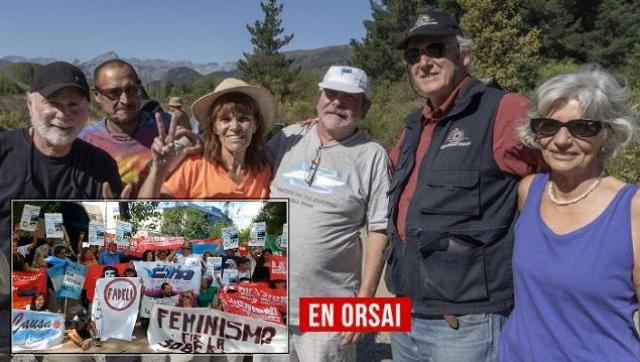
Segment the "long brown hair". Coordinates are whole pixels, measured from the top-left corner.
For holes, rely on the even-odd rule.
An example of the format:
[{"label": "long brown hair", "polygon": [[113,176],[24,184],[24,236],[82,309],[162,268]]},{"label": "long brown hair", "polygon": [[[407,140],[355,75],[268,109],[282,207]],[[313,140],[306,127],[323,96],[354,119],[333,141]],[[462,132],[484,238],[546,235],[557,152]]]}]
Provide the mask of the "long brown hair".
[{"label": "long brown hair", "polygon": [[221,114],[232,109],[237,112],[244,111],[254,114],[257,125],[256,131],[252,138],[245,155],[245,164],[251,170],[256,171],[268,164],[265,149],[265,139],[264,120],[260,111],[255,101],[250,97],[243,93],[234,92],[221,95],[213,104],[209,116],[204,125],[204,149],[203,156],[208,160],[218,164],[222,164],[222,157],[221,155],[222,145],[215,132],[215,123]]}]

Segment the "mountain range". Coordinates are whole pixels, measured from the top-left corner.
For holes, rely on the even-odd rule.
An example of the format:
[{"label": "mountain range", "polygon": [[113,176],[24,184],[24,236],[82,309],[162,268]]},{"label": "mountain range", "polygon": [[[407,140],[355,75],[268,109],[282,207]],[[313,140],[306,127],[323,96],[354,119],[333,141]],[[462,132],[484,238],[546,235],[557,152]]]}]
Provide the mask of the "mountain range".
[{"label": "mountain range", "polygon": [[[74,60],[73,63],[83,70],[89,79],[93,79],[93,71],[98,64],[110,59],[122,59],[134,65],[144,83],[177,78],[175,83],[189,82],[203,75],[215,73],[230,75],[237,73],[237,62],[213,63],[200,64],[189,61],[173,61],[161,59],[122,58],[112,50],[86,61]],[[283,52],[288,59],[293,59],[293,65],[317,73],[323,73],[331,64],[346,64],[353,53],[351,45],[340,45],[314,49]],[[0,68],[17,63],[26,63],[45,64],[58,60],[44,57],[30,58],[12,55],[0,58]]]}]

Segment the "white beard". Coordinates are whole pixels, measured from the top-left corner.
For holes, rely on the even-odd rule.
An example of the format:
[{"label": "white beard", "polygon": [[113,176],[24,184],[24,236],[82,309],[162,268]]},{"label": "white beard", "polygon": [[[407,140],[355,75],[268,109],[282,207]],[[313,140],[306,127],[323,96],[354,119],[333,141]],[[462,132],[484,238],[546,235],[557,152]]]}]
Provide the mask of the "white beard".
[{"label": "white beard", "polygon": [[31,122],[38,134],[50,145],[58,147],[66,146],[72,143],[80,132],[83,127],[77,126],[73,127],[67,130],[62,130],[51,125],[54,122],[61,125],[63,122],[57,119],[53,119],[48,122],[36,119],[37,118],[32,117]]}]

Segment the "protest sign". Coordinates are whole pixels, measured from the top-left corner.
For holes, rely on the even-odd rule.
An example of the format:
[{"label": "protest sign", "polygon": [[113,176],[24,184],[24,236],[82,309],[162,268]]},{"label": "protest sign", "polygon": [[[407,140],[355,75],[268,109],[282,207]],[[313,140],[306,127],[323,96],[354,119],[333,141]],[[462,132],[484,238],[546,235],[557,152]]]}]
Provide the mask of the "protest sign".
[{"label": "protest sign", "polygon": [[44,213],[45,219],[46,238],[51,238],[64,239],[63,224],[63,217],[61,213]]},{"label": "protest sign", "polygon": [[155,304],[156,300],[164,304],[163,297],[161,291],[161,287],[163,283],[168,282],[172,285],[173,292],[177,294],[184,291],[192,291],[197,296],[200,290],[202,269],[201,265],[188,265],[160,262],[149,262],[135,261],[133,263],[136,269],[138,276],[142,278],[142,283],[144,287],[144,294],[147,298],[143,298],[147,304],[146,310],[149,311],[153,308],[149,305]]},{"label": "protest sign", "polygon": [[278,240],[277,244],[279,248],[283,250],[287,248],[288,242],[288,225],[286,222],[284,225],[283,223],[283,228],[282,233]]},{"label": "protest sign", "polygon": [[184,308],[155,305],[151,315],[147,336],[151,348],[157,352],[184,353],[286,353],[288,337],[286,327],[276,324],[206,308]]},{"label": "protest sign", "polygon": [[206,264],[205,276],[206,275],[213,277],[215,281],[216,279],[217,278],[221,278],[222,274],[222,257],[208,257]]},{"label": "protest sign", "polygon": [[145,318],[149,318],[155,304],[173,306],[177,305],[179,299],[179,295],[175,295],[171,297],[150,297],[146,295],[142,295],[142,299],[140,312],[140,316]]},{"label": "protest sign", "polygon": [[83,289],[87,271],[87,266],[82,264],[69,262],[65,264],[65,270],[58,296],[74,299],[80,299],[82,289]]},{"label": "protest sign", "polygon": [[230,292],[221,291],[217,293],[222,304],[223,310],[228,313],[235,314],[258,319],[269,322],[281,324],[284,323],[281,315],[278,309],[274,306],[269,306],[256,302],[250,301],[243,297],[237,292]]},{"label": "protest sign", "polygon": [[124,247],[128,248],[130,244],[130,239],[132,235],[132,226],[130,223],[122,221],[117,221],[116,224],[116,240],[115,238],[116,244],[120,247]]},{"label": "protest sign", "polygon": [[132,339],[132,335],[139,309],[141,288],[140,279],[136,277],[116,277],[112,278],[101,278],[97,280],[95,290],[95,296],[92,308],[92,316],[96,324],[96,328],[102,341],[106,341],[110,338],[120,339],[129,341]]},{"label": "protest sign", "polygon": [[233,250],[238,249],[239,245],[239,233],[237,227],[228,227],[221,230],[223,242],[223,250]]},{"label": "protest sign", "polygon": [[46,294],[47,289],[46,282],[46,269],[42,268],[37,272],[18,272],[16,271],[12,272],[12,307],[15,309],[24,309],[30,304],[33,297],[38,294]]},{"label": "protest sign", "polygon": [[247,246],[264,247],[266,240],[266,222],[260,222],[258,223],[253,223],[250,232],[250,239]]},{"label": "protest sign", "polygon": [[[40,207],[27,204],[25,204],[22,212],[20,224],[20,229],[25,231],[34,232],[37,226],[38,218],[39,220]],[[42,230],[39,231],[42,232]]]},{"label": "protest sign", "polygon": [[226,285],[234,285],[238,283],[238,269],[233,269],[227,268],[223,270],[223,283]]},{"label": "protest sign", "polygon": [[104,246],[105,236],[105,225],[102,223],[92,221],[89,223],[88,234],[89,245],[93,245]]},{"label": "protest sign", "polygon": [[65,323],[63,314],[21,310],[12,309],[12,324],[11,328],[12,334],[12,352],[28,350],[48,350],[60,347],[64,336],[64,329]]},{"label": "protest sign", "polygon": [[55,266],[48,268],[47,272],[50,279],[55,292],[57,298],[61,298],[60,293],[65,272],[65,264],[59,264]]},{"label": "protest sign", "polygon": [[138,236],[130,238],[131,245],[128,252],[131,256],[142,257],[145,250],[174,250],[180,248],[183,244],[185,240],[183,237],[153,237],[149,236],[143,237]]},{"label": "protest sign", "polygon": [[277,280],[287,280],[287,260],[285,256],[271,255],[269,258],[270,276],[270,280],[274,281]]},{"label": "protest sign", "polygon": [[95,287],[97,279],[102,277],[103,273],[103,269],[108,266],[115,267],[118,271],[118,276],[123,276],[125,268],[131,264],[125,263],[119,263],[121,264],[99,265],[89,265],[88,268],[84,285],[84,289],[86,290],[87,299],[90,301],[94,300]]}]

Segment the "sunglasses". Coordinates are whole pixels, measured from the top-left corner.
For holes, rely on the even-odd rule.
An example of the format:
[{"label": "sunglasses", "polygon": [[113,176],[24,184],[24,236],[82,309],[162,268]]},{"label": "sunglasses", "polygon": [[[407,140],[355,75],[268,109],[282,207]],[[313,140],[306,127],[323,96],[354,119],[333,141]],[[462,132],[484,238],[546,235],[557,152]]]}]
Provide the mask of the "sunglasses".
[{"label": "sunglasses", "polygon": [[126,87],[106,89],[95,88],[97,92],[104,96],[112,101],[115,101],[120,99],[124,92],[128,97],[139,96],[142,88],[142,85],[138,83]]},{"label": "sunglasses", "polygon": [[532,118],[530,121],[531,130],[539,137],[550,137],[555,135],[562,127],[566,127],[569,132],[573,137],[582,138],[594,137],[603,129],[603,122],[594,120],[580,119],[576,119],[565,122],[561,122],[557,120],[549,118]]},{"label": "sunglasses", "polygon": [[426,45],[404,49],[404,57],[405,61],[409,64],[414,64],[419,62],[422,55],[426,55],[431,58],[435,58],[437,59],[445,57],[448,48],[452,46],[457,46],[457,44],[449,44],[442,42],[437,42]]}]

